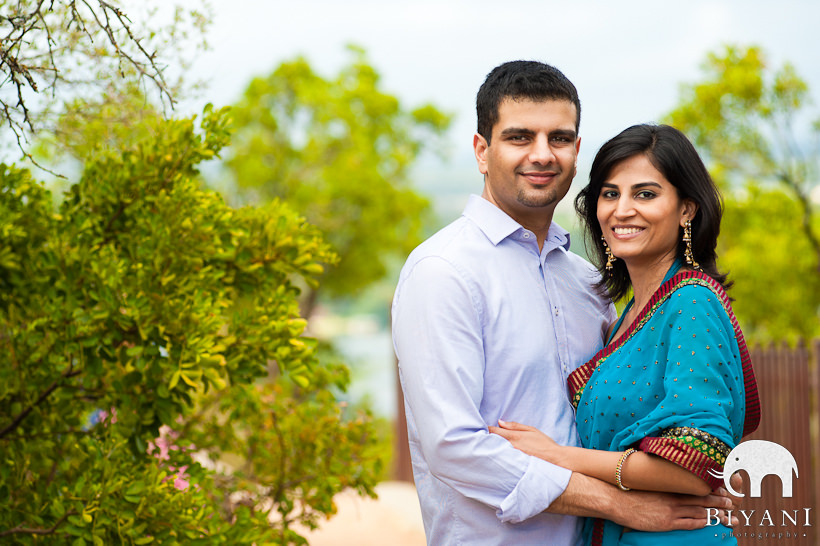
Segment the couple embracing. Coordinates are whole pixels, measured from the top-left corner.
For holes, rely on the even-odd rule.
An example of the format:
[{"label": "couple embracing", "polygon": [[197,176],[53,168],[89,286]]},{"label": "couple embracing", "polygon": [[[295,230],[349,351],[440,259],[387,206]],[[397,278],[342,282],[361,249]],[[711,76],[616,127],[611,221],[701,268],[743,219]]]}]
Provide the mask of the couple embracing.
[{"label": "couple embracing", "polygon": [[[566,195],[577,170],[581,105],[574,85],[556,68],[538,62],[516,61],[500,65],[488,75],[477,96],[478,131],[474,138],[475,157],[485,182],[481,196],[471,196],[462,216],[413,251],[402,271],[393,301],[393,336],[404,397],[413,469],[429,544],[558,545],[736,544],[729,528],[707,525],[707,508],[731,509],[732,502],[713,475],[721,471],[728,452],[758,425],[760,412],[757,390],[745,343],[725,291],[729,284],[717,268],[715,250],[722,210],[720,195],[696,151],[684,135],[670,126],[633,125],[603,145],[593,161],[589,182],[574,202],[584,226],[593,266],[570,251],[570,234],[551,220],[557,203]],[[618,319],[611,302],[631,294],[632,298]]]}]

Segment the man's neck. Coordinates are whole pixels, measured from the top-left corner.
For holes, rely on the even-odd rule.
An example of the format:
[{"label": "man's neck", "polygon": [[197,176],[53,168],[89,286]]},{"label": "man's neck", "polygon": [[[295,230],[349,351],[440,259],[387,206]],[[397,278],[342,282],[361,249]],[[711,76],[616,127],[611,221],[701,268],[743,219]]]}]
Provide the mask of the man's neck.
[{"label": "man's neck", "polygon": [[547,237],[552,222],[555,206],[539,207],[533,207],[530,213],[524,215],[510,211],[504,209],[499,203],[494,200],[485,187],[481,196],[498,208],[526,229],[535,234],[538,245],[539,251],[543,250],[543,245]]}]

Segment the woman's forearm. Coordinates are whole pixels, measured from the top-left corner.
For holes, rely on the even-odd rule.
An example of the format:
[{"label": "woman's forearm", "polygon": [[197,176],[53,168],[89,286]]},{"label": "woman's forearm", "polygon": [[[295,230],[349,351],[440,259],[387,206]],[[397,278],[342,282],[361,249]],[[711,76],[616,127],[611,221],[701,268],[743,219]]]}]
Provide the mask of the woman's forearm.
[{"label": "woman's forearm", "polygon": [[[711,487],[703,480],[691,472],[661,457],[639,451],[632,454],[624,461],[621,471],[621,483],[626,487],[639,490],[705,495],[711,491]],[[561,461],[552,461],[568,469],[617,485],[615,471],[623,452],[614,452],[573,447],[566,447],[562,449]]]},{"label": "woman's forearm", "polygon": [[[488,427],[489,432],[499,435],[511,442],[519,450],[557,465],[617,486],[615,472],[623,452],[615,452],[560,445],[536,428],[518,423],[499,420],[499,427],[492,426]],[[621,483],[628,488],[648,491],[681,493],[697,495],[707,495],[712,488],[704,481],[691,472],[661,457],[641,452],[634,452],[623,462],[621,470]]]}]

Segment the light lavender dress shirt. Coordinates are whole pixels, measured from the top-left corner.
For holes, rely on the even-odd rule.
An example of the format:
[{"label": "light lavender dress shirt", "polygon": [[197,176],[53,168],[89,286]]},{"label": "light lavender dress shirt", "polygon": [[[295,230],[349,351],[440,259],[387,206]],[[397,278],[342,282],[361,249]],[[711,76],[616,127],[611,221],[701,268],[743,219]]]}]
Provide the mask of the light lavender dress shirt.
[{"label": "light lavender dress shirt", "polygon": [[571,472],[516,450],[505,439],[488,433],[487,427],[502,419],[533,425],[563,445],[579,445],[566,385],[567,376],[601,347],[607,326],[615,317],[614,307],[593,289],[598,276],[591,264],[569,251],[569,234],[553,222],[540,254],[535,236],[485,199],[472,195],[462,217],[437,233],[411,253],[401,273],[393,303],[393,337],[404,395],[413,470],[429,545],[575,545],[580,539],[580,519],[543,512],[566,488]]}]

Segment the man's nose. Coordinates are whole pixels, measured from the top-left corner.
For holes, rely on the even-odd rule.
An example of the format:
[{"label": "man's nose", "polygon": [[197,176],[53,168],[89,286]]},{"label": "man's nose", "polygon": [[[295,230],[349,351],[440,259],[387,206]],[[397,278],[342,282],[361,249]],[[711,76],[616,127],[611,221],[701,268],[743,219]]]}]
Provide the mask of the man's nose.
[{"label": "man's nose", "polygon": [[530,161],[535,164],[545,165],[554,162],[555,156],[548,139],[546,136],[538,136],[533,142],[530,153]]}]

